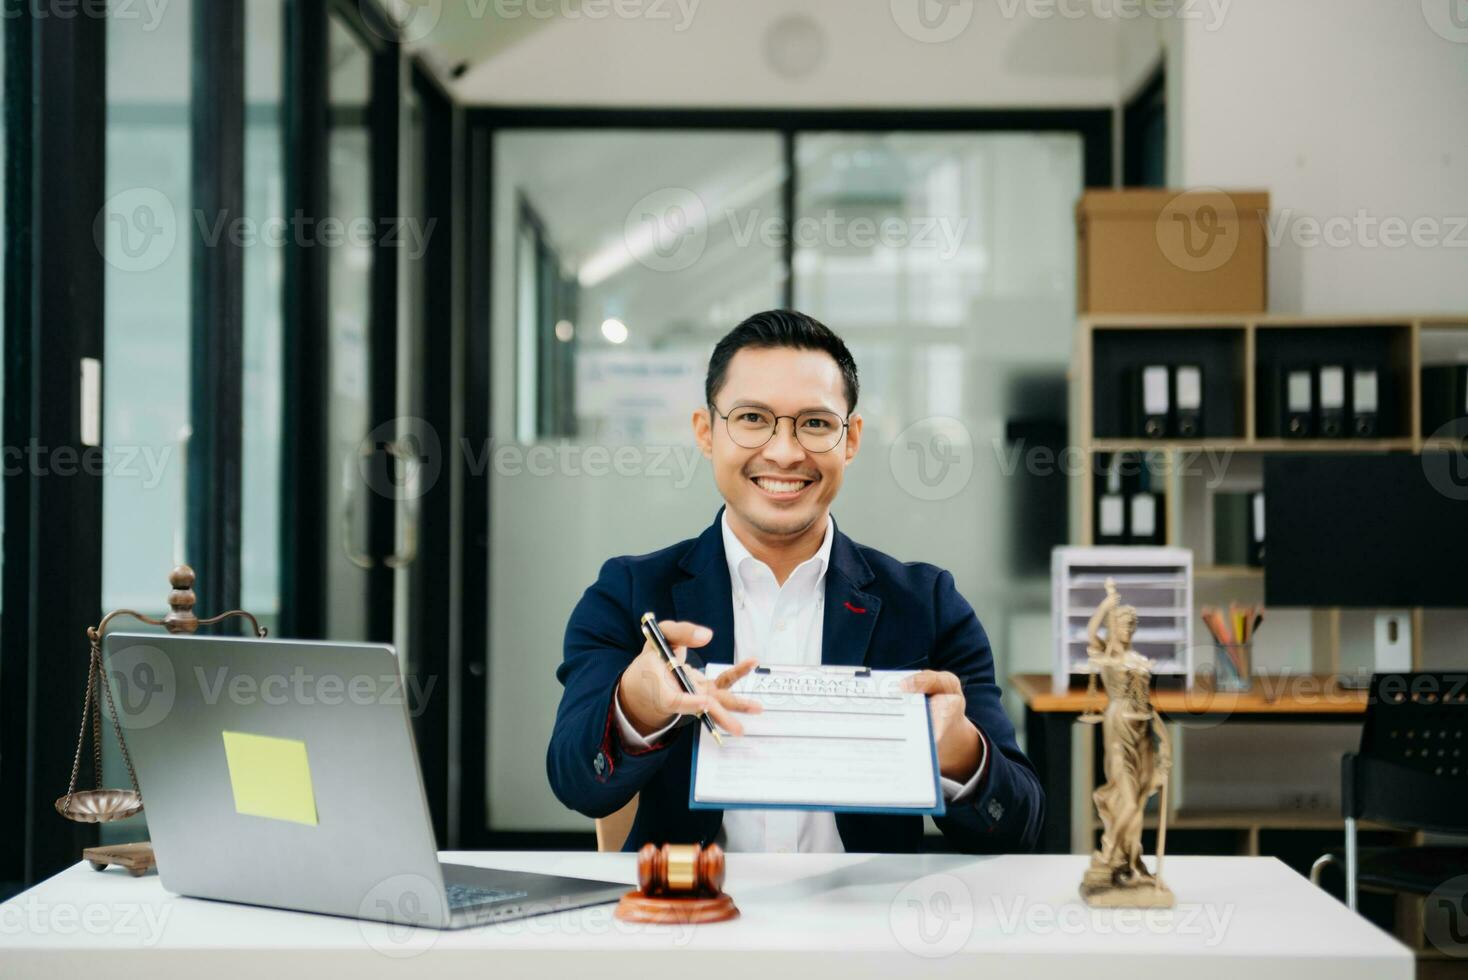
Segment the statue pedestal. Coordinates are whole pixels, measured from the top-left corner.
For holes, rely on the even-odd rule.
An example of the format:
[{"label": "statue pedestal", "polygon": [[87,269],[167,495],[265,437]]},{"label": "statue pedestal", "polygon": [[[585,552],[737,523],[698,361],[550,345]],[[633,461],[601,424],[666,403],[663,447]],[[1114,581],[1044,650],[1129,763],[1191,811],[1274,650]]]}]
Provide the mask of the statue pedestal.
[{"label": "statue pedestal", "polygon": [[1159,879],[1149,876],[1130,884],[1120,884],[1113,881],[1109,871],[1094,869],[1087,870],[1080,887],[1080,894],[1084,901],[1093,907],[1144,908],[1172,908],[1175,903],[1175,897],[1169,888]]}]

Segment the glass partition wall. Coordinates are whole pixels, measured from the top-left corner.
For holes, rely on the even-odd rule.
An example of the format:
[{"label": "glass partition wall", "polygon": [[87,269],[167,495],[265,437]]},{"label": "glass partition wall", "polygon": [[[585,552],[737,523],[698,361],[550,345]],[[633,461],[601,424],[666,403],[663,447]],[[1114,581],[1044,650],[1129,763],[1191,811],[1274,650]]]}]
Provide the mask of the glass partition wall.
[{"label": "glass partition wall", "polygon": [[[1033,490],[1010,463],[1005,423],[1019,416],[1065,418],[1063,377],[1074,315],[1073,205],[1088,177],[1086,139],[1077,131],[958,132],[653,129],[506,126],[494,129],[492,344],[491,567],[485,822],[493,833],[587,831],[588,821],[558,804],[545,782],[543,754],[561,689],[554,676],[566,617],[607,557],[652,551],[701,532],[722,503],[689,428],[713,343],[747,314],[792,302],[845,337],[861,369],[865,439],[832,512],[843,531],[894,556],[948,567],[992,635],[999,674],[1045,662],[1046,650],[1024,646],[1026,610],[1043,624],[1048,618],[1047,574],[1015,540],[1014,517]],[[1064,533],[1064,497],[1052,517]]]}]

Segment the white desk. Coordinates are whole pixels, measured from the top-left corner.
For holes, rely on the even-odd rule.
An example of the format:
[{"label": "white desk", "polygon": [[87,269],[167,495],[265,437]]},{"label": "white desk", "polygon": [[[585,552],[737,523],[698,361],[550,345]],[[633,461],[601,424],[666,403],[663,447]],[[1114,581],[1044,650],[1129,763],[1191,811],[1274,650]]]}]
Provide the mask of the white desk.
[{"label": "white desk", "polygon": [[[134,880],[116,868],[100,873],[81,863],[0,906],[0,977],[218,978],[224,977],[304,978],[397,976],[603,980],[658,977],[765,980],[781,977],[1048,977],[1288,980],[1323,976],[1338,980],[1411,980],[1415,964],[1408,950],[1273,858],[1170,857],[1164,872],[1180,903],[1173,911],[1089,910],[1076,895],[1086,858],[1073,856],[730,855],[726,888],[743,913],[731,923],[688,927],[627,925],[612,918],[611,905],[456,932],[405,929],[345,919],[181,898],[165,893],[154,874]],[[634,881],[633,857],[619,854],[499,852],[444,855],[455,862]]]}]

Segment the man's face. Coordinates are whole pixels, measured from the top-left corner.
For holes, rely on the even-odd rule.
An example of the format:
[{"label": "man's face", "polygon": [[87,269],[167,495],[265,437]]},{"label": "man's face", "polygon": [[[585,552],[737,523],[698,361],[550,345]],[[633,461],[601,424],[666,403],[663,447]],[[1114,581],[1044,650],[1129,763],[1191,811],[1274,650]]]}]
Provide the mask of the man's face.
[{"label": "man's face", "polygon": [[[824,351],[778,348],[743,348],[731,359],[722,389],[714,394],[717,416],[702,408],[693,413],[693,428],[702,452],[712,463],[716,483],[733,519],[768,537],[796,536],[824,519],[840,488],[846,466],[855,457],[860,441],[862,417],[852,414],[845,433],[828,452],[814,452],[797,440],[791,418],[813,410],[847,417],[848,409],[840,366]],[[722,415],[730,415],[729,423],[738,423],[741,408],[761,410],[780,416],[774,436],[760,448],[745,448],[735,442]]]}]

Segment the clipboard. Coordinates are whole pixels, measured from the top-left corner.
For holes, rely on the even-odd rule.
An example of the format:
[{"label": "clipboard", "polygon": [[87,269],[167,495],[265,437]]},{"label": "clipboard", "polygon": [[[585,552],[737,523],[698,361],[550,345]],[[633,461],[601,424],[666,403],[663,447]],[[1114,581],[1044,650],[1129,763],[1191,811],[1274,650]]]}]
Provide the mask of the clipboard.
[{"label": "clipboard", "polygon": [[[720,747],[700,728],[694,745],[689,794],[689,809],[795,810],[941,816],[946,812],[927,696],[917,693],[893,693],[899,679],[915,671],[873,671],[862,666],[775,666],[758,668],[733,689],[761,701],[767,709],[762,714],[745,716],[746,736],[726,738]],[[871,777],[868,768],[818,778],[809,799],[800,799],[796,787],[809,785],[803,774],[834,759],[862,760],[892,775],[880,779],[888,793],[870,794]],[[901,700],[902,705],[882,704],[881,717],[841,718],[849,714],[867,715],[868,687],[880,692],[879,701]],[[879,731],[895,732],[900,724],[903,737],[899,746],[895,737],[843,734],[870,724]],[[706,751],[730,759],[729,767],[700,766]],[[835,711],[822,692],[835,683]],[[803,682],[782,687],[782,675],[797,675]],[[775,711],[775,697],[790,696],[790,702]],[[811,749],[808,754],[791,757],[791,747]],[[834,735],[821,730],[829,718]],[[894,716],[893,707],[900,707],[900,721]]]}]

